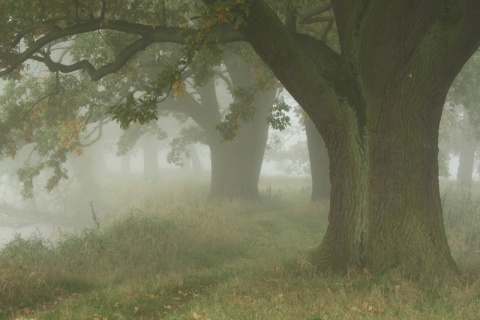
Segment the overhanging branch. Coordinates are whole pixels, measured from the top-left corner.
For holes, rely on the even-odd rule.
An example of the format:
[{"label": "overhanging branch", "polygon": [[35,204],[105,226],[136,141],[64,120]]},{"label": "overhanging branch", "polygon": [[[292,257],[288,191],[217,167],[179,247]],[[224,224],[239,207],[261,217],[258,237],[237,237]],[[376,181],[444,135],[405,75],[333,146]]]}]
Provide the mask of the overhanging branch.
[{"label": "overhanging branch", "polygon": [[[163,27],[157,28],[146,25],[132,23],[125,21],[109,21],[108,23],[99,19],[93,19],[86,22],[79,23],[62,29],[56,28],[51,30],[39,38],[21,53],[13,53],[18,44],[16,38],[9,46],[10,50],[6,51],[0,52],[0,62],[8,65],[0,71],[0,76],[4,76],[13,72],[20,66],[28,60],[31,59],[45,63],[51,71],[59,71],[63,73],[68,73],[80,70],[85,70],[93,80],[98,80],[107,75],[116,72],[128,62],[128,60],[138,52],[143,50],[153,43],[169,43],[186,44],[188,38],[195,38],[201,31],[189,28],[171,27]],[[141,37],[122,49],[113,62],[108,63],[96,69],[88,60],[84,60],[68,65],[52,61],[48,55],[40,55],[41,50],[47,45],[80,34],[99,30],[109,30],[138,35]],[[205,38],[204,45],[212,44],[225,43],[245,40],[241,34],[228,24],[221,24],[216,27],[222,30],[216,34],[211,33]]]},{"label": "overhanging branch", "polygon": [[138,52],[143,50],[153,43],[154,41],[145,38],[141,38],[124,48],[118,56],[117,54],[115,61],[107,64],[97,69],[87,60],[83,60],[73,64],[67,65],[53,61],[48,54],[42,57],[37,55],[31,56],[32,59],[43,63],[48,67],[51,72],[59,71],[63,73],[70,73],[79,70],[85,70],[89,75],[92,80],[96,81],[106,76],[106,75],[114,73],[120,69]]}]

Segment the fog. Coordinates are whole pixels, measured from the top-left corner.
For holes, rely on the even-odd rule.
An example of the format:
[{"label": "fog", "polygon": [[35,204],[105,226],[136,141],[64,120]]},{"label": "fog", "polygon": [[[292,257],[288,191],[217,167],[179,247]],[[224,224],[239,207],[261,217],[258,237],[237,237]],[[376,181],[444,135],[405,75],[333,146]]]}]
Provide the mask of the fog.
[{"label": "fog", "polygon": [[[2,174],[0,180],[0,248],[17,236],[24,238],[39,237],[44,238],[54,244],[63,239],[67,233],[77,234],[95,228],[91,213],[94,212],[102,222],[114,218],[122,209],[109,207],[109,203],[103,199],[110,198],[118,187],[112,188],[110,180],[128,184],[130,178],[138,182],[143,179],[145,161],[142,149],[142,141],[128,152],[129,163],[128,176],[122,178],[122,158],[126,157],[118,155],[116,142],[123,133],[115,124],[110,124],[109,128],[100,141],[88,149],[83,156],[69,156],[67,163],[69,179],[61,181],[55,189],[49,192],[45,190],[44,185],[50,173],[44,172],[35,181],[33,199],[23,199],[22,194],[22,186],[14,172],[22,165],[22,152],[13,160],[2,160]],[[172,133],[166,141],[159,142],[158,158],[159,178],[153,183],[147,185],[152,188],[167,188],[174,183],[196,183],[207,191],[210,177],[210,154],[207,146],[200,144],[194,144],[200,167],[195,169],[191,158],[185,155],[182,167],[167,160],[170,149],[169,142],[172,138]],[[308,172],[297,169],[292,169],[286,152],[281,161],[268,156],[270,148],[289,148],[296,145],[302,145],[304,165],[308,169],[308,153],[303,128],[296,128],[296,131],[275,132],[271,131],[271,136],[274,141],[269,141],[266,157],[261,168],[261,179],[268,181],[269,177],[288,176],[308,176]],[[458,166],[458,156],[451,154],[448,164],[449,177],[441,178],[450,182],[455,179]],[[95,185],[85,187],[81,182],[82,178],[90,179],[93,173]],[[136,195],[129,195],[133,198],[141,198],[140,192]],[[478,173],[475,169],[474,179],[478,179]],[[78,171],[82,166],[86,171]]]},{"label": "fog", "polygon": [[[102,221],[113,218],[134,203],[121,208],[112,205],[119,183],[129,184],[133,181],[147,181],[150,188],[167,188],[171,185],[181,183],[190,184],[194,183],[205,190],[209,189],[211,173],[211,159],[208,145],[193,140],[181,146],[177,154],[172,154],[184,134],[184,130],[196,125],[188,116],[163,115],[155,124],[155,129],[144,131],[136,124],[126,131],[120,129],[119,124],[111,119],[101,126],[102,133],[98,133],[99,140],[83,150],[83,156],[69,155],[65,165],[69,178],[60,180],[59,184],[51,191],[46,191],[45,186],[52,174],[52,170],[44,170],[34,180],[32,199],[25,199],[22,195],[23,186],[18,179],[17,170],[36,156],[29,145],[23,147],[13,159],[3,159],[0,164],[0,248],[17,236],[25,238],[34,237],[44,237],[53,243],[61,241],[67,233],[80,233],[95,227],[94,214]],[[277,101],[280,97],[292,108],[286,113],[291,120],[289,126],[283,131],[270,129],[265,154],[260,173],[261,180],[268,181],[269,177],[310,177],[310,169],[305,131],[300,107],[285,90],[277,89]],[[459,150],[454,146],[460,144],[456,137],[458,129],[454,129],[440,144],[440,148],[444,155],[446,172],[442,173],[440,178],[444,181],[455,181],[459,165]],[[229,105],[235,100],[228,88],[229,82],[216,79],[214,100],[218,102],[220,115],[225,116],[228,112]],[[94,123],[87,125],[83,138],[88,142],[97,135],[98,128]],[[153,154],[154,178],[147,170],[146,153],[153,143]],[[200,97],[200,93],[187,86],[187,93],[199,103],[209,97]],[[459,123],[463,112],[460,105],[455,108],[452,122]],[[39,76],[46,73],[42,68],[32,70]],[[478,170],[473,170],[473,180],[479,180]],[[443,124],[445,131],[451,131],[452,124]],[[136,195],[128,195],[132,198],[141,198],[141,191]],[[0,93],[3,89],[6,82],[0,81]],[[254,130],[247,124],[242,124],[248,129],[244,131]],[[236,144],[223,141],[222,144]],[[475,161],[474,169],[479,166]],[[156,137],[163,134],[162,139]]]},{"label": "fog", "polygon": [[[166,189],[173,184],[187,184],[194,183],[207,190],[211,173],[210,151],[206,145],[197,143],[192,145],[198,156],[199,167],[195,167],[189,155],[184,155],[181,165],[168,162],[168,155],[171,149],[169,144],[175,136],[175,131],[180,131],[180,125],[172,130],[166,140],[158,141],[157,164],[160,175],[154,182],[146,181],[144,176],[145,160],[143,148],[151,137],[137,142],[135,146],[125,155],[119,155],[117,144],[120,136],[125,133],[114,122],[105,127],[102,139],[84,151],[82,156],[69,155],[65,166],[68,171],[68,179],[62,181],[51,191],[45,190],[45,185],[52,173],[48,170],[43,171],[35,180],[32,199],[25,199],[22,195],[23,186],[17,175],[17,170],[21,168],[30,151],[28,148],[22,150],[12,159],[3,159],[0,164],[0,248],[17,236],[27,239],[34,237],[46,239],[53,244],[63,240],[68,233],[77,234],[96,228],[92,216],[93,211],[101,221],[109,221],[117,215],[126,212],[128,208],[111,207],[105,199],[116,197],[113,193],[118,190],[118,183],[123,183],[127,186],[132,179],[138,183],[144,183],[150,188]],[[261,179],[282,176],[307,176],[302,172],[285,173],[285,166],[271,159],[264,161],[261,170]],[[304,144],[304,151],[307,152],[305,138],[292,137],[291,132],[288,136],[276,131],[276,144],[281,136],[286,140],[280,142],[284,148],[297,144]],[[128,173],[123,172],[122,164],[127,156],[128,160]],[[141,190],[136,195],[131,194],[131,198],[142,198]],[[162,119],[163,123],[170,119]],[[309,158],[306,153],[303,158]],[[84,183],[94,183],[85,186]],[[169,122],[176,122],[173,118]]]},{"label": "fog", "polygon": [[[33,199],[23,199],[21,193],[22,187],[11,167],[19,166],[19,162],[4,160],[3,170],[10,167],[10,172],[2,175],[0,179],[0,248],[17,236],[24,238],[39,237],[47,239],[53,243],[60,241],[64,238],[66,233],[78,234],[87,230],[95,228],[92,218],[92,206],[101,221],[112,218],[118,213],[102,204],[89,198],[90,194],[83,192],[78,183],[78,176],[72,173],[69,179],[61,182],[57,188],[50,192],[45,191],[42,184],[47,178],[46,174],[39,178],[36,184]],[[158,154],[158,165],[162,176],[153,184],[148,184],[151,188],[164,187],[177,183],[197,183],[207,189],[209,181],[210,171],[209,152],[207,146],[197,145],[201,168],[201,172],[195,172],[190,162],[186,161],[183,167],[167,162],[167,156],[168,150],[161,150]],[[106,148],[100,155],[96,154],[101,160],[106,171],[97,176],[97,180],[102,181],[112,179],[117,182],[128,183],[128,177],[122,178],[122,157],[117,155],[114,149],[110,150]],[[261,173],[261,179],[268,181],[269,177],[288,176],[303,176],[297,172],[291,172],[287,175],[278,164],[273,161],[264,161]],[[129,177],[137,180],[142,180],[144,161],[143,156],[138,149],[130,153],[130,172]],[[449,178],[442,178],[453,182],[458,166],[458,156],[452,155],[449,162]],[[107,197],[112,197],[108,193],[116,189],[108,190],[110,183],[102,183],[102,192]],[[474,179],[478,180],[479,174],[475,170]],[[83,157],[77,157],[77,161],[84,161]],[[131,197],[141,197],[140,193]],[[305,143],[305,141],[297,141],[296,143]]]}]

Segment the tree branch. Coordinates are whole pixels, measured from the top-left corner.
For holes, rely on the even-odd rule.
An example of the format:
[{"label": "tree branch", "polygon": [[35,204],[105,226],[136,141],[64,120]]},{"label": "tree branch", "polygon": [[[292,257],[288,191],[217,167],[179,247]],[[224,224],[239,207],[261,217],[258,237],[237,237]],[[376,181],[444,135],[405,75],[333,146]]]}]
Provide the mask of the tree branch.
[{"label": "tree branch", "polygon": [[[246,23],[239,26],[239,30],[274,73],[279,80],[303,108],[308,110],[309,114],[320,113],[326,122],[333,122],[332,118],[338,114],[338,100],[335,92],[341,92],[346,90],[337,90],[337,86],[346,86],[341,84],[345,78],[340,56],[323,42],[307,35],[290,32],[275,13],[264,0],[256,0],[251,2],[248,15],[244,16]],[[312,96],[307,94],[302,84],[306,84],[305,78],[311,87],[318,88],[317,90],[325,93],[325,97],[328,101],[318,101],[318,95]],[[204,1],[208,6],[208,1]]]},{"label": "tree branch", "polygon": [[[9,51],[0,52],[0,61],[9,64],[0,71],[0,76],[8,75],[25,62],[30,59],[45,63],[50,70],[67,73],[79,70],[86,70],[93,80],[98,80],[107,75],[117,71],[128,62],[128,60],[138,52],[143,50],[153,43],[161,43],[166,42],[170,43],[185,44],[188,38],[193,38],[198,35],[199,31],[189,28],[169,27],[155,28],[150,26],[122,21],[111,21],[107,23],[99,19],[95,19],[80,23],[61,29],[53,29],[37,40],[21,53],[13,53]],[[97,69],[87,60],[83,60],[70,65],[54,62],[46,55],[40,57],[39,53],[44,46],[59,40],[65,39],[72,36],[99,30],[112,30],[141,36],[141,38],[126,46],[117,56],[114,62],[108,63]],[[208,35],[204,43],[209,44],[225,43],[245,40],[241,34],[228,24],[222,24],[217,27],[223,32],[213,35]],[[16,39],[8,46],[13,50],[16,46]]]},{"label": "tree branch", "polygon": [[84,140],[89,139],[92,134],[96,131],[98,130],[98,133],[96,137],[90,141],[88,142],[83,143],[79,142],[79,145],[82,147],[88,147],[94,144],[101,139],[101,138],[103,134],[103,125],[107,123],[112,120],[109,118],[104,118],[106,119],[101,119],[96,127],[89,133],[84,137],[83,138]]},{"label": "tree branch", "polygon": [[97,81],[109,74],[114,73],[120,69],[138,52],[143,50],[153,43],[155,41],[143,38],[139,39],[123,49],[116,57],[114,62],[106,64],[97,69],[87,60],[82,60],[76,63],[70,65],[66,65],[61,63],[55,62],[47,55],[41,57],[37,55],[31,56],[32,59],[43,63],[48,67],[51,72],[59,71],[63,73],[70,73],[79,70],[85,70],[89,75],[92,80]]}]

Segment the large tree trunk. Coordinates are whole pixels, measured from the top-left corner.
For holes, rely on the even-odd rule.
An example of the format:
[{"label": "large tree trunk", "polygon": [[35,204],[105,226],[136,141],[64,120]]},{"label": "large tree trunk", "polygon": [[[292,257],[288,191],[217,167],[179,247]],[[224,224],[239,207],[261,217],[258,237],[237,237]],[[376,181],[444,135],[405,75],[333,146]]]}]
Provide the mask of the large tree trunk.
[{"label": "large tree trunk", "polygon": [[330,175],[328,153],[323,139],[312,121],[309,118],[305,120],[305,128],[310,162],[312,185],[311,201],[323,201],[329,199],[331,187],[329,173]]},{"label": "large tree trunk", "polygon": [[269,108],[275,99],[275,93],[273,89],[272,91],[258,94],[255,100],[256,112],[254,119],[250,122],[242,125],[235,140],[233,141],[221,141],[218,135],[210,144],[212,167],[210,199],[232,198],[236,198],[255,201],[260,200],[260,195],[258,185],[265,150],[268,137],[268,131],[269,125],[266,120]]},{"label": "large tree trunk", "polygon": [[328,48],[323,42],[288,30],[263,0],[252,1],[246,21],[239,29],[317,126],[324,139],[329,152],[332,190],[328,229],[321,244],[312,256],[312,263],[324,271],[345,272],[351,267],[368,269],[373,272],[380,272],[392,268],[399,268],[412,277],[452,274],[456,268],[448,247],[442,219],[438,180],[438,129],[443,105],[450,85],[466,61],[480,45],[480,1],[462,1],[439,4],[434,1],[393,0],[389,1],[359,1],[348,3],[344,0],[332,0],[338,30],[341,55]]},{"label": "large tree trunk", "polygon": [[265,149],[268,136],[268,124],[266,119],[270,108],[275,100],[275,89],[267,92],[261,92],[256,95],[254,106],[256,110],[254,118],[251,122],[242,124],[234,141],[225,141],[215,127],[221,120],[218,102],[216,98],[215,89],[212,81],[199,89],[201,104],[190,97],[186,97],[182,100],[183,104],[176,109],[186,113],[205,131],[207,143],[210,149],[211,163],[211,182],[208,199],[213,200],[228,198],[238,198],[248,200],[259,200],[258,183]]},{"label": "large tree trunk", "polygon": [[[256,201],[260,199],[258,185],[268,134],[269,125],[267,121],[267,117],[276,97],[276,88],[256,93],[252,107],[256,110],[253,120],[247,123],[242,123],[236,137],[233,141],[226,141],[214,127],[219,124],[221,119],[218,102],[216,96],[214,82],[211,81],[199,89],[201,100],[201,108],[191,108],[186,111],[206,133],[211,155],[211,183],[209,199],[214,200],[226,198],[236,198]],[[249,86],[253,85],[254,80],[251,74],[250,65],[241,65],[239,57],[233,56],[226,59],[225,63],[228,69],[232,86]],[[195,110],[202,111],[195,114]]]},{"label": "large tree trunk", "polygon": [[[425,114],[414,119],[405,117],[404,110],[413,111],[398,106],[402,112],[395,111],[382,115],[381,126],[377,132],[357,128],[333,128],[324,132],[331,160],[331,181],[332,185],[331,204],[328,229],[321,244],[313,256],[314,263],[322,269],[330,271],[346,271],[350,267],[366,268],[376,273],[398,267],[410,275],[429,274],[440,274],[447,270],[455,270],[455,265],[450,253],[444,230],[438,183],[438,143],[436,134],[439,118],[438,114]],[[390,101],[400,98],[390,94],[385,99]]]}]

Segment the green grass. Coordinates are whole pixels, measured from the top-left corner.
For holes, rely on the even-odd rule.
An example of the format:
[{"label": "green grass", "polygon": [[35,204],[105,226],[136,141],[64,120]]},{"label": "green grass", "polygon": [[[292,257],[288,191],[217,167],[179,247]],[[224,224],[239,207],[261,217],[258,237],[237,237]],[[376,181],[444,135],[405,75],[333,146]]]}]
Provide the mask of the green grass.
[{"label": "green grass", "polygon": [[100,228],[75,235],[61,235],[59,243],[53,244],[38,238],[13,240],[0,254],[0,315],[6,319],[234,319],[477,319],[480,312],[480,294],[479,261],[471,235],[479,226],[475,193],[467,202],[461,191],[449,190],[445,200],[445,219],[451,245],[460,267],[469,273],[453,282],[424,285],[408,281],[394,271],[379,277],[352,272],[344,277],[317,275],[305,259],[306,254],[318,244],[326,228],[328,209],[325,204],[310,204],[305,180],[262,181],[261,189],[271,185],[274,196],[266,197],[262,203],[252,204],[230,201],[213,205],[203,202],[206,189],[196,183],[170,185],[167,189],[155,190],[139,181],[133,181],[131,189],[118,187],[110,201],[125,211],[115,217],[99,213]]}]

